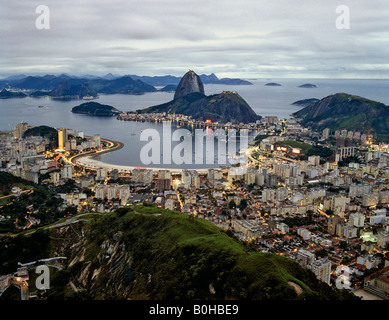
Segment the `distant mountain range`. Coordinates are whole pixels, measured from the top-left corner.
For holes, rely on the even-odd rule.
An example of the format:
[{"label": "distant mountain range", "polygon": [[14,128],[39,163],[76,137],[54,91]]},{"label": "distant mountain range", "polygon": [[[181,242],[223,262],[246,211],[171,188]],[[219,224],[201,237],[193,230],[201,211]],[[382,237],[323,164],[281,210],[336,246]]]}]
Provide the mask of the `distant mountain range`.
[{"label": "distant mountain range", "polygon": [[0,87],[27,90],[33,91],[30,95],[34,97],[47,96],[55,98],[61,98],[80,99],[86,96],[91,97],[97,97],[98,93],[111,94],[143,94],[146,92],[153,92],[158,90],[156,88],[139,80],[135,80],[128,76],[117,78],[113,78],[110,80],[102,78],[81,78],[64,75],[57,76],[45,75],[47,76],[39,77],[30,76],[23,78],[19,78],[8,80],[0,80]]},{"label": "distant mountain range", "polygon": [[[117,76],[112,74],[108,74],[102,77],[87,75],[81,77],[63,74],[57,76],[53,75],[36,76],[16,75],[0,80],[0,89],[29,90],[33,92],[32,96],[36,97],[43,96],[49,96],[59,98],[73,98],[77,99],[86,96],[96,97],[98,93],[109,94],[141,94],[158,91],[155,87],[161,86],[164,87],[161,91],[174,91],[181,79],[182,78],[168,75],[164,76],[141,76],[133,75]],[[253,84],[245,80],[226,78],[220,79],[213,73],[210,75],[201,75],[200,77],[205,84],[250,85]],[[2,92],[5,98],[17,97],[6,92]]]},{"label": "distant mountain range", "polygon": [[314,99],[307,99],[294,102],[293,105],[301,105],[306,106],[292,115],[302,119],[302,123],[315,129],[321,130],[325,128],[329,128],[334,130],[343,129],[354,130],[362,132],[375,134],[379,141],[389,141],[389,107],[382,103],[357,96],[344,93],[338,93],[326,97],[320,100]]},{"label": "distant mountain range", "polygon": [[9,91],[5,89],[3,89],[0,93],[0,99],[18,98],[23,98],[28,96],[21,92],[17,92]]},{"label": "distant mountain range", "polygon": [[97,92],[87,83],[72,85],[66,80],[65,80],[52,90],[48,92],[46,91],[35,91],[30,94],[31,97],[38,97],[47,96],[58,99],[81,99],[84,97],[92,97],[94,98],[98,96]]},{"label": "distant mountain range", "polygon": [[[141,76],[141,77],[134,75],[130,75],[133,79],[137,79],[154,86],[178,85],[182,77],[169,76],[171,75],[165,76]],[[203,83],[204,84],[216,84],[237,85],[252,85],[252,83],[248,81],[236,78],[223,78],[219,79],[213,72],[212,74],[208,75],[203,74],[199,76]]]}]

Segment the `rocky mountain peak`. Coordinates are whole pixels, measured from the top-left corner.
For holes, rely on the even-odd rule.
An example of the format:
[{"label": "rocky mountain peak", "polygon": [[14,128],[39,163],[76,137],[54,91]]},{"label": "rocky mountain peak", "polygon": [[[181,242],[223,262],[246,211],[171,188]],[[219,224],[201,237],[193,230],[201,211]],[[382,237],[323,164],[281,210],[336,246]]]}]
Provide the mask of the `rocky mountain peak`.
[{"label": "rocky mountain peak", "polygon": [[174,99],[177,99],[188,94],[196,92],[200,92],[200,93],[204,94],[204,87],[202,81],[198,75],[192,70],[189,70],[182,78],[178,85],[176,90],[175,92]]},{"label": "rocky mountain peak", "polygon": [[59,84],[56,88],[51,91],[50,94],[51,96],[58,97],[62,96],[67,95],[67,94],[71,87],[69,82],[66,80],[63,81],[63,82]]}]

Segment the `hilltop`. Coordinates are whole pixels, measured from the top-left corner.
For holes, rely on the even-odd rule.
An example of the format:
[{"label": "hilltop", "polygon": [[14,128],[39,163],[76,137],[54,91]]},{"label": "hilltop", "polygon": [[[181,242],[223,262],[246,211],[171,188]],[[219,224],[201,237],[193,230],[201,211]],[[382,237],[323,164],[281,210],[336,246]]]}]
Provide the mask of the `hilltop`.
[{"label": "hilltop", "polygon": [[371,132],[375,134],[380,141],[389,140],[389,107],[382,103],[357,96],[344,93],[338,93],[326,97],[318,101],[313,100],[304,108],[294,113],[293,116],[302,119],[303,124],[318,130],[321,130],[327,127],[334,130],[341,129],[354,129],[363,132]]},{"label": "hilltop", "polygon": [[198,92],[202,94],[204,94],[204,87],[202,81],[198,75],[190,69],[182,78],[177,87],[175,91],[174,99],[177,99],[181,97],[191,93]]},{"label": "hilltop", "polygon": [[[63,299],[65,295],[69,299],[140,299],[144,300],[243,299],[261,300],[278,299],[290,300],[307,299],[351,299],[355,298],[352,294],[332,289],[317,279],[313,273],[291,260],[279,255],[256,252],[209,222],[178,212],[162,209],[148,203],[142,203],[133,207],[126,207],[110,213],[84,215],[80,222],[71,226],[50,229],[50,243],[47,243],[47,236],[42,238],[42,248],[51,247],[50,255],[68,257],[62,273],[63,277],[62,286],[53,285],[47,293],[49,299]],[[71,279],[80,292],[70,294],[65,284]],[[297,293],[294,286],[298,287],[301,292]]]}]

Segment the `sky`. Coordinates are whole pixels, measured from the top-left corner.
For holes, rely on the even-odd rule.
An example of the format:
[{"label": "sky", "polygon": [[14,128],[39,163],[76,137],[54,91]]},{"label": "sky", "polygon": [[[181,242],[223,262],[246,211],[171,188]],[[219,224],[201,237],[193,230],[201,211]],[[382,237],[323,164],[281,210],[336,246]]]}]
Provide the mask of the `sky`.
[{"label": "sky", "polygon": [[[101,76],[106,74],[169,75],[182,76],[189,68],[200,74],[214,73],[219,77],[252,79],[261,78],[389,78],[389,1],[385,0],[216,0],[82,0],[37,0],[22,1],[0,0],[0,77],[18,74],[37,75],[66,73],[76,75],[91,74]],[[49,11],[36,11],[39,5],[45,5]],[[336,11],[341,5],[348,10]]]}]

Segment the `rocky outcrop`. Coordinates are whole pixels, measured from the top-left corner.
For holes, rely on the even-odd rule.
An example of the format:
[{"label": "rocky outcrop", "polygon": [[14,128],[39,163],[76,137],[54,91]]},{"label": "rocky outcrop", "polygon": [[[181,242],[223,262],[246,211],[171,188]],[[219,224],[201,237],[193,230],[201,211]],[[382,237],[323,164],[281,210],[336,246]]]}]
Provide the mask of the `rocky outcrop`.
[{"label": "rocky outcrop", "polygon": [[[72,274],[72,278],[77,287],[86,290],[92,296],[96,298],[123,299],[127,299],[132,289],[131,281],[136,280],[131,267],[133,259],[131,253],[127,250],[122,237],[123,233],[119,230],[110,238],[105,239],[98,247],[94,249],[96,253],[96,259],[86,255],[88,244],[87,238],[88,234],[86,231],[84,238],[79,236],[85,232],[80,229],[81,225],[71,227],[63,227],[56,231],[57,236],[61,236],[64,240],[64,244],[58,248],[57,255],[66,254],[69,258],[67,268]],[[68,239],[72,239],[73,243],[66,241]]]},{"label": "rocky outcrop", "polygon": [[190,70],[182,77],[182,78],[177,87],[177,88],[175,92],[174,99],[177,99],[186,95],[192,93],[198,92],[204,94],[204,87],[202,82],[200,78],[194,71]]},{"label": "rocky outcrop", "polygon": [[[76,297],[96,300],[143,299],[162,300],[251,299],[255,300],[282,299],[354,299],[351,295],[338,292],[328,286],[323,286],[314,275],[291,260],[281,256],[256,252],[247,252],[247,248],[210,223],[192,218],[186,215],[148,205],[140,205],[135,208],[121,208],[115,213],[106,214],[86,223],[82,221],[66,226],[54,228],[50,237],[51,245],[54,256],[68,257],[63,267],[73,285],[81,293]],[[287,282],[284,278],[298,282],[299,288]],[[256,272],[259,265],[261,272]]]}]

